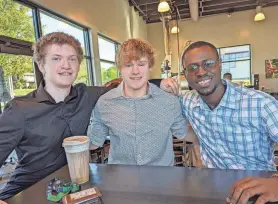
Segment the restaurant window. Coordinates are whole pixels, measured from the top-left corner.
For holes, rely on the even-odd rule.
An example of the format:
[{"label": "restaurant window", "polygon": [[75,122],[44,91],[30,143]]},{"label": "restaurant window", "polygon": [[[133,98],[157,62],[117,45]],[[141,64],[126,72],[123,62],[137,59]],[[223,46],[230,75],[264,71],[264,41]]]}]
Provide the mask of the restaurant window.
[{"label": "restaurant window", "polygon": [[246,85],[250,84],[251,80],[251,54],[250,45],[242,45],[238,46],[235,46],[218,48],[218,51],[222,61],[222,78],[225,73],[231,73],[232,75],[233,82],[242,82]]},{"label": "restaurant window", "polygon": [[[25,0],[0,0],[0,35],[20,40],[23,40],[29,43],[34,43],[40,37],[50,32],[61,31],[72,35],[77,38],[80,42],[84,52],[84,59],[81,65],[79,73],[75,82],[76,83],[82,82],[90,86],[93,82],[92,70],[92,58],[89,40],[89,29],[86,27],[78,23],[66,18],[47,9]],[[32,72],[34,74],[33,78],[37,78],[39,83],[41,79],[40,73],[36,71],[36,76],[33,70],[30,69],[30,58],[25,57],[19,52],[17,57],[13,57],[6,55],[1,55],[0,59],[2,66],[12,61],[20,61],[24,62],[22,68],[16,68],[12,70],[20,70],[21,73],[17,74],[12,78],[18,80],[14,87],[16,90],[19,85],[22,90],[23,78],[23,71],[26,66],[26,73],[24,77],[29,80]],[[5,75],[9,75],[10,73],[4,66]],[[25,91],[17,92],[13,95],[23,94]],[[6,61],[2,61],[4,57]],[[31,89],[28,85],[29,90]],[[21,63],[16,63],[17,65]],[[36,89],[37,84],[35,84]]]},{"label": "restaurant window", "polygon": [[88,50],[89,46],[87,45],[89,40],[88,39],[88,29],[78,26],[74,24],[56,16],[50,13],[40,10],[40,14],[41,28],[42,35],[45,35],[52,32],[58,32],[58,31],[66,33],[71,35],[78,39],[81,44],[84,54],[84,59],[81,64],[79,73],[75,82],[76,83],[84,83],[88,85],[92,83],[91,82],[92,77],[90,77],[92,61],[90,60],[92,59],[90,51]]},{"label": "restaurant window", "polygon": [[[0,0],[0,47],[1,45],[0,54],[0,115],[4,108],[4,107],[12,98],[25,95],[34,90],[37,86],[35,78],[35,69],[32,57],[32,51],[31,49],[32,45],[35,41],[35,31],[36,29],[33,23],[34,16],[33,12],[33,8],[19,3],[12,0]],[[6,160],[10,162],[12,157],[14,163],[17,159],[17,156],[14,150]]]},{"label": "restaurant window", "polygon": [[11,99],[15,97],[25,95],[33,90],[37,87],[33,63],[31,46],[35,41],[35,28],[33,22],[33,9],[30,7],[16,2],[12,0],[0,0],[0,43],[1,47],[0,54],[0,113],[3,109],[5,104]]},{"label": "restaurant window", "polygon": [[98,39],[99,55],[100,59],[101,73],[101,78],[102,84],[104,84],[109,81],[118,77],[119,77],[119,73],[117,68],[116,65],[116,53],[119,46],[119,43],[110,39],[99,34]]}]

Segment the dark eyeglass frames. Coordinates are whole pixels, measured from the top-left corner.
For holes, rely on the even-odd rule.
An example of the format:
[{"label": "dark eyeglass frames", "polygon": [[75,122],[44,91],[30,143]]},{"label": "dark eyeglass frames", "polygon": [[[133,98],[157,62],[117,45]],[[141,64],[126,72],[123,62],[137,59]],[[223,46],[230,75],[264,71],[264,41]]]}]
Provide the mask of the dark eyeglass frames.
[{"label": "dark eyeglass frames", "polygon": [[220,59],[205,59],[207,60],[203,60],[201,63],[197,63],[191,64],[186,67],[184,67],[184,70],[186,74],[193,74],[198,72],[201,65],[206,71],[210,71],[214,68],[215,68],[219,60]]}]

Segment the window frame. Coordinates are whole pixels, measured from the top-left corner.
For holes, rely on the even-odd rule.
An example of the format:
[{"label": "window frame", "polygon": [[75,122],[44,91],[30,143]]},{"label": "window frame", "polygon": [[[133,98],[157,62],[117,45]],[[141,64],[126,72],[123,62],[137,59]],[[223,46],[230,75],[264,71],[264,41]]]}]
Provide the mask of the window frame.
[{"label": "window frame", "polygon": [[[221,60],[221,64],[225,63],[236,62],[234,63],[242,61],[247,61],[251,62],[249,64],[250,68],[249,66],[250,74],[250,78],[249,82],[252,83],[252,59],[251,44],[241,44],[239,45],[227,46],[223,47],[219,47],[217,48],[219,56],[219,57]],[[221,56],[221,49],[224,49],[236,47],[240,47],[243,46],[248,46],[249,48],[249,52],[250,54],[249,59],[238,59],[238,61],[235,57],[235,60],[230,60],[230,59],[226,61],[222,61]]]},{"label": "window frame", "polygon": [[[100,55],[99,54],[100,64],[103,62],[105,63],[114,64],[116,67],[116,55],[118,50],[120,46],[120,43],[119,42],[114,40],[107,36],[99,32],[98,33],[98,39],[101,38],[114,44],[115,52],[115,57],[114,61],[107,60],[105,59],[101,59]],[[99,46],[99,42],[98,45],[98,52],[100,51]],[[118,76],[119,78],[120,74],[118,71]],[[101,82],[103,85],[102,79],[101,77]],[[102,71],[101,69],[101,65],[100,68],[100,72]]]},{"label": "window frame", "polygon": [[[40,37],[44,36],[42,34],[40,12],[43,12],[50,15],[50,17],[54,18],[58,20],[66,22],[72,26],[82,30],[83,31],[84,43],[85,52],[83,56],[83,60],[86,60],[88,76],[88,79],[89,85],[94,85],[94,75],[93,68],[94,70],[93,61],[93,52],[91,39],[90,34],[91,32],[89,27],[62,15],[52,10],[46,8],[42,6],[27,0],[12,0],[14,1],[25,6],[29,7],[32,11],[33,21],[35,34],[35,38],[36,42]],[[43,78],[43,77],[36,64],[37,63],[33,63],[36,65],[34,66],[36,79],[37,87],[38,87]]]}]

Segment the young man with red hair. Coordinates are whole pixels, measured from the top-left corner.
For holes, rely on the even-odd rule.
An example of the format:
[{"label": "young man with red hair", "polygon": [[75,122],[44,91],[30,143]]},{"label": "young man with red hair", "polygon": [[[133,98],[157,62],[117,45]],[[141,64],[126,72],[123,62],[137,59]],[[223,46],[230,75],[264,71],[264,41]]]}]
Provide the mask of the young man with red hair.
[{"label": "young man with red hair", "polygon": [[107,136],[110,136],[111,145],[109,154],[108,163],[113,164],[145,165],[174,166],[174,157],[172,139],[173,135],[179,138],[183,138],[187,131],[186,122],[182,115],[180,105],[178,99],[174,96],[167,93],[148,82],[151,69],[154,65],[155,61],[153,48],[147,43],[140,39],[129,39],[122,44],[117,54],[117,64],[123,80],[119,86],[105,94],[100,98],[92,112],[91,122],[88,128],[88,135],[93,145],[98,146],[102,146]]}]

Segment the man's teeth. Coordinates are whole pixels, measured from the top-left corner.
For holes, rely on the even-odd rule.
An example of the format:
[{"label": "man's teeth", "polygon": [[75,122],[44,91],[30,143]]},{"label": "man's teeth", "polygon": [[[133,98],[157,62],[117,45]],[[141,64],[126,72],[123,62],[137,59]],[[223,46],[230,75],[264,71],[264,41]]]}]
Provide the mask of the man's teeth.
[{"label": "man's teeth", "polygon": [[140,77],[133,77],[130,79],[135,80],[140,80],[142,78]]},{"label": "man's teeth", "polygon": [[70,73],[66,73],[68,72],[64,73],[59,73],[59,75],[66,76],[68,76],[72,74]]},{"label": "man's teeth", "polygon": [[204,85],[210,82],[210,79],[206,80],[205,80],[198,82],[200,85]]}]

